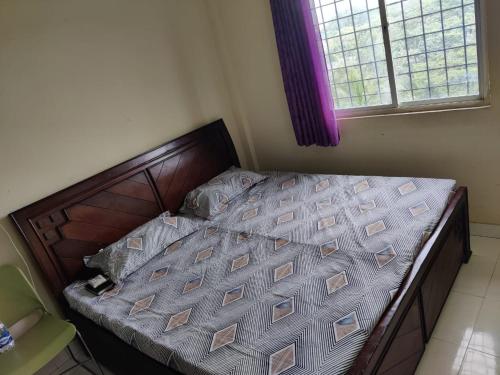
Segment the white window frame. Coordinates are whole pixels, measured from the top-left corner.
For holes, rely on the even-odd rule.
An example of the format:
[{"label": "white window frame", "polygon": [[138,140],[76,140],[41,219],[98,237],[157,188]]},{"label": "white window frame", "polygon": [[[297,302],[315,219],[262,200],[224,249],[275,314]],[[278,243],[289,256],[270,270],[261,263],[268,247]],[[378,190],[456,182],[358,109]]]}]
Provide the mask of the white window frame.
[{"label": "white window frame", "polygon": [[384,44],[385,48],[387,67],[391,92],[392,104],[384,105],[367,106],[335,110],[338,119],[344,119],[377,116],[409,114],[416,113],[484,108],[490,106],[490,86],[488,70],[488,62],[486,44],[486,27],[485,23],[486,19],[484,0],[474,0],[475,7],[477,50],[479,95],[435,99],[431,99],[401,103],[398,102],[397,94],[390,42],[389,30],[390,26],[387,20],[385,0],[378,0]]}]

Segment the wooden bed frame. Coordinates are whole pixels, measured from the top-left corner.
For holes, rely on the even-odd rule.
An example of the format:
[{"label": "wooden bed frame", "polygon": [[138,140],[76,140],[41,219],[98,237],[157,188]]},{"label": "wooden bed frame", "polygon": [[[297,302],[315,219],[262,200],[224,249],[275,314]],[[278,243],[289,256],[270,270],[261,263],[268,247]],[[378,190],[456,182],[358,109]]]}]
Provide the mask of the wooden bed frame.
[{"label": "wooden bed frame", "polygon": [[[69,308],[62,296],[63,289],[75,280],[90,277],[90,271],[83,266],[82,258],[119,239],[131,230],[166,210],[176,212],[189,191],[225,170],[232,165],[239,166],[238,158],[232,141],[222,120],[218,120],[43,199],[9,215],[25,239],[46,278],[47,284],[64,309],[67,315],[75,324],[101,363],[118,374],[177,374],[162,364],[150,358],[83,316]],[[466,187],[460,187],[446,209],[437,227],[421,251],[397,296],[381,318],[350,370],[350,374],[412,374],[420,359],[461,264],[468,261],[470,254],[467,191]]]}]

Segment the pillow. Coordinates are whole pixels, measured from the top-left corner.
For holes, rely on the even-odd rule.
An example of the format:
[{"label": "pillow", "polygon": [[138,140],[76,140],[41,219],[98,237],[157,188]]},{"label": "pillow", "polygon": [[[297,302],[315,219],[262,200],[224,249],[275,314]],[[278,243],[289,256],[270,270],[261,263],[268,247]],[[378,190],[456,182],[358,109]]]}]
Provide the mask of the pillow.
[{"label": "pillow", "polygon": [[99,251],[96,255],[90,256],[84,258],[84,262],[88,268],[98,268],[110,277],[113,282],[119,283],[129,275],[141,267],[165,248],[172,243],[192,233],[200,228],[204,221],[196,218],[189,218],[178,216],[170,216],[167,212],[163,214],[137,228],[116,242]]},{"label": "pillow", "polygon": [[224,212],[227,208],[230,201],[244,192],[251,187],[267,178],[267,177],[254,172],[234,167],[231,168],[188,193],[180,210],[182,213],[193,214],[200,217],[209,219],[218,214]]}]

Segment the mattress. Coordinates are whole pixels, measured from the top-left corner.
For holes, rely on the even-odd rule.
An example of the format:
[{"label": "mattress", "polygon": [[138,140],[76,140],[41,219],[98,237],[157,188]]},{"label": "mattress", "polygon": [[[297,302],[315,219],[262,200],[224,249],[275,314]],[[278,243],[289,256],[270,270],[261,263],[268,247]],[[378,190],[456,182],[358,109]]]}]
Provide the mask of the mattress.
[{"label": "mattress", "polygon": [[271,172],[268,178],[231,202],[226,212],[205,223],[202,228],[170,246],[112,290],[99,297],[94,296],[84,289],[84,281],[76,282],[66,288],[64,294],[72,308],[115,334],[129,344],[158,361],[186,374],[341,374],[347,372],[381,316],[396,294],[416,256],[440,219],[455,186],[455,181],[438,179],[299,174]]}]

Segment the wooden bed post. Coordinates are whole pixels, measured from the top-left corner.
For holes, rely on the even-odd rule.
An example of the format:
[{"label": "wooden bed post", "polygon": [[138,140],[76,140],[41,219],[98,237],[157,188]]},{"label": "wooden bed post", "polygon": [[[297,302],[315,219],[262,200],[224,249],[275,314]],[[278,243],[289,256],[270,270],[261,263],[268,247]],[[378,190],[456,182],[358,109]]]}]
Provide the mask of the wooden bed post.
[{"label": "wooden bed post", "polygon": [[464,194],[465,200],[462,213],[463,217],[464,233],[463,232],[464,238],[464,244],[465,248],[464,259],[464,263],[468,263],[471,256],[472,252],[470,245],[470,227],[469,218],[468,195],[468,191],[467,187],[464,187]]}]

